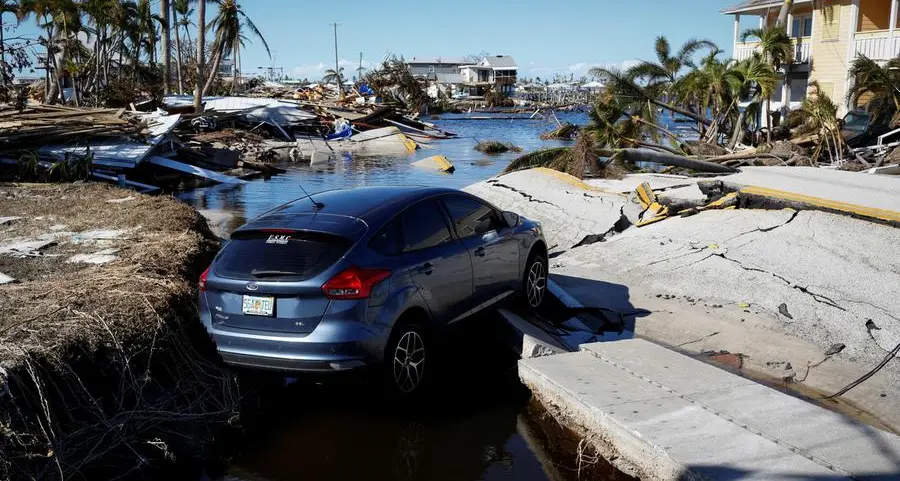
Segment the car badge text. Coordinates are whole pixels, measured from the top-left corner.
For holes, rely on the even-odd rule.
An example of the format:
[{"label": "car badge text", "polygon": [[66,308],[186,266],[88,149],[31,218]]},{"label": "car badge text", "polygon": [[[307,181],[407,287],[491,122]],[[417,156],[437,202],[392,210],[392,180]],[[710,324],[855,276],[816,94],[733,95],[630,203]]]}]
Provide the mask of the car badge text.
[{"label": "car badge text", "polygon": [[286,235],[270,235],[268,239],[266,240],[266,244],[273,244],[284,245],[288,244],[289,240],[290,240],[290,236]]}]

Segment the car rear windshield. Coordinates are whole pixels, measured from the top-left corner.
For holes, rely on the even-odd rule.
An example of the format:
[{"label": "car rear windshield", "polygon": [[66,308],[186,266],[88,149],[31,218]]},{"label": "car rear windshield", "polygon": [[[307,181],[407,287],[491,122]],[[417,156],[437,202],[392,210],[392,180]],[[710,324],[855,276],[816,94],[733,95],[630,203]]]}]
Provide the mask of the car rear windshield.
[{"label": "car rear windshield", "polygon": [[280,280],[300,281],[315,277],[333,264],[345,254],[352,244],[348,239],[330,234],[307,232],[278,232],[252,231],[236,233],[220,255],[216,263],[215,274],[225,278]]}]

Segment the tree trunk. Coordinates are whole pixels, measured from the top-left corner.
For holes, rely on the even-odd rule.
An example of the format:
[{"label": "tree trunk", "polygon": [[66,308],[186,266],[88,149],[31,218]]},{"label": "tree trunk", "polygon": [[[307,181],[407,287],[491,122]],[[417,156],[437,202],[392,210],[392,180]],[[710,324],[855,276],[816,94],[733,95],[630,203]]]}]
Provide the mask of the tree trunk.
[{"label": "tree trunk", "polygon": [[199,0],[198,7],[198,30],[197,49],[196,72],[196,78],[194,98],[194,109],[197,114],[201,113],[202,107],[203,70],[205,42],[205,32],[206,0]]},{"label": "tree trunk", "polygon": [[765,112],[767,123],[767,130],[766,128],[767,136],[767,143],[771,143],[772,139],[772,133],[773,125],[770,107],[771,101],[771,95],[766,99]]},{"label": "tree trunk", "polygon": [[704,125],[708,126],[712,124],[712,121],[702,116],[689,111],[666,103],[652,98],[647,100],[657,106],[670,111],[676,113],[683,115]]},{"label": "tree trunk", "polygon": [[161,27],[162,31],[161,44],[163,60],[164,94],[169,95],[171,91],[170,87],[171,83],[170,79],[171,67],[170,25],[170,10],[169,0],[160,0],[160,14],[162,26]]},{"label": "tree trunk", "polygon": [[134,57],[132,61],[132,67],[133,71],[132,74],[133,82],[137,83],[137,74],[139,63],[139,59],[141,50],[141,46],[143,42],[143,35],[139,33],[135,47]]},{"label": "tree trunk", "polygon": [[214,52],[213,62],[209,70],[208,77],[202,91],[204,95],[207,95],[211,87],[218,75],[217,73],[223,56],[224,56],[223,47],[216,42],[213,46]]},{"label": "tree trunk", "polygon": [[786,28],[787,21],[788,17],[792,11],[793,4],[793,0],[785,0],[781,7],[776,23],[776,28]]},{"label": "tree trunk", "polygon": [[231,93],[234,94],[237,90],[239,79],[239,61],[238,63],[239,55],[239,42],[235,42],[235,45],[233,51],[233,79],[231,89]]},{"label": "tree trunk", "polygon": [[598,153],[602,157],[611,157],[617,152],[622,153],[626,159],[633,163],[644,162],[649,162],[686,168],[700,172],[723,173],[734,173],[739,171],[737,169],[714,163],[692,159],[683,156],[657,151],[646,149],[630,149],[608,150],[602,150]]},{"label": "tree trunk", "polygon": [[741,139],[743,132],[744,132],[743,125],[745,121],[746,113],[746,109],[739,112],[739,115],[734,128],[731,139],[729,142],[728,147],[729,150],[733,150],[737,144]]},{"label": "tree trunk", "polygon": [[5,68],[5,51],[3,21],[3,13],[4,12],[0,11],[0,84],[5,85],[6,83]]},{"label": "tree trunk", "polygon": [[177,14],[173,11],[172,20],[174,20],[175,27],[174,31],[175,37],[175,47],[176,53],[175,57],[178,88],[178,94],[184,94],[184,86],[182,70],[182,61],[183,57],[182,52],[178,22]]}]

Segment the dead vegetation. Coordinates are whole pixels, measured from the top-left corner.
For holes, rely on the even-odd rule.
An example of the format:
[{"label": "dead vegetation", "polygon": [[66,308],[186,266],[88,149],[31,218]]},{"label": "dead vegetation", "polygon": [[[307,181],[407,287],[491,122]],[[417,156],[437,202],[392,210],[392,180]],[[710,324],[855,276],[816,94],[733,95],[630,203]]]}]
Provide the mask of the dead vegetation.
[{"label": "dead vegetation", "polygon": [[557,128],[551,131],[543,133],[540,137],[544,140],[573,140],[577,135],[580,129],[577,125],[576,125],[567,122],[562,124]]},{"label": "dead vegetation", "polygon": [[[0,216],[21,217],[0,226],[0,247],[32,239],[52,240],[47,246],[30,251],[22,249],[0,255],[0,267],[17,281],[0,286],[0,479],[95,479],[144,475],[151,466],[188,466],[209,456],[213,434],[236,417],[238,399],[232,377],[213,360],[214,353],[197,319],[194,282],[218,248],[203,218],[192,209],[168,197],[150,197],[98,184],[50,185],[0,185]],[[74,254],[102,251],[113,254],[102,263],[72,262]]]},{"label": "dead vegetation", "polygon": [[498,141],[480,141],[475,145],[474,150],[489,154],[511,152],[522,152],[521,148],[510,143],[506,143]]}]

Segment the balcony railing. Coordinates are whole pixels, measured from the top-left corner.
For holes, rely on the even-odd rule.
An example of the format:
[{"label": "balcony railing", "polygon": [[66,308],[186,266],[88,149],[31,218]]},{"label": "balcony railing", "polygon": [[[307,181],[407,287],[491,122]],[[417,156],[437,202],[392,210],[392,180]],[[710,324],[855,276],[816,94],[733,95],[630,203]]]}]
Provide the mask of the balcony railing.
[{"label": "balcony railing", "polygon": [[[797,39],[793,39],[794,48],[793,59],[795,64],[810,62],[811,44],[811,40],[807,37]],[[734,54],[734,59],[740,61],[750,58],[753,54],[759,50],[759,42],[735,43]]]},{"label": "balcony railing", "polygon": [[856,55],[864,55],[869,58],[875,60],[888,60],[900,56],[900,37],[896,34],[892,37],[889,31],[881,31],[879,32],[869,32],[857,33],[855,39],[855,51]]}]

